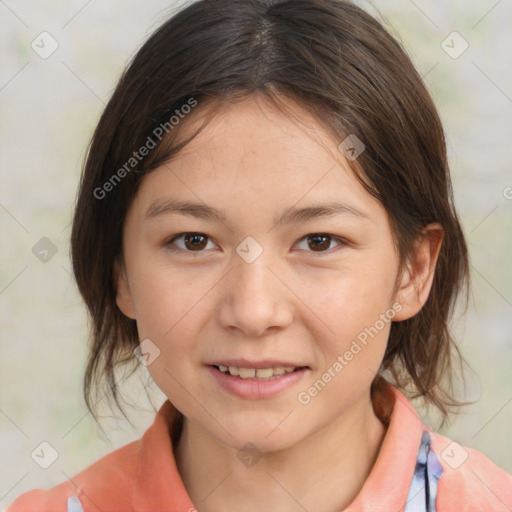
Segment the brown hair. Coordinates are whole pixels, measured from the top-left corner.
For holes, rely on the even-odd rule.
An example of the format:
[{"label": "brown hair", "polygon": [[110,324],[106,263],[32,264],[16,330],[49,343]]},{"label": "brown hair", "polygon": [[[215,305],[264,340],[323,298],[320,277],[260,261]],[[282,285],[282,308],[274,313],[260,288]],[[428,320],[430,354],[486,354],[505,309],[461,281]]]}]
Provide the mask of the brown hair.
[{"label": "brown hair", "polygon": [[[382,202],[389,215],[402,267],[410,256],[414,240],[428,223],[439,222],[445,231],[430,296],[420,312],[406,321],[393,322],[381,370],[371,387],[373,392],[383,384],[382,372],[390,374],[400,389],[412,388],[416,396],[437,407],[445,419],[450,407],[461,404],[453,398],[451,379],[453,357],[459,354],[448,326],[459,291],[470,288],[466,242],[454,207],[443,127],[428,90],[399,42],[375,18],[347,0],[247,0],[239,3],[228,0],[199,0],[173,15],[150,36],[125,70],[95,129],[83,170],[72,228],[71,251],[74,275],[92,322],[91,340],[83,389],[87,407],[96,419],[92,392],[104,390],[120,409],[115,371],[130,363],[134,372],[139,364],[133,352],[139,343],[136,322],[124,316],[117,306],[113,264],[122,254],[122,229],[126,212],[145,174],[171,158],[198,133],[176,144],[178,129],[187,122],[186,117],[170,130],[170,115],[185,112],[184,105],[198,102],[197,110],[258,93],[282,108],[280,97],[292,99],[318,119],[339,142],[353,134],[365,144],[365,151],[350,165],[364,187]],[[160,126],[167,132],[145,158],[134,159],[134,152],[154,139]]]}]

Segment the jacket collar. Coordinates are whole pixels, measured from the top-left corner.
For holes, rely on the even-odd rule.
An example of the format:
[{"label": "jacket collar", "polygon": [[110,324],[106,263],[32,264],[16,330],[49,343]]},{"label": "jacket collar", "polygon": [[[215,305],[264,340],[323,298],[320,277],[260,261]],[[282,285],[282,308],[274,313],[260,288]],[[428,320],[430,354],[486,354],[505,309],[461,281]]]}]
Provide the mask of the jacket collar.
[{"label": "jacket collar", "polygon": [[[362,489],[353,501],[343,512],[359,512],[379,510],[399,511],[404,510],[413,477],[422,435],[422,431],[426,430],[416,411],[404,395],[394,387],[389,386],[394,402],[389,425],[376,461]],[[132,493],[133,512],[161,510],[172,512],[194,512],[195,508],[191,502],[176,465],[170,433],[171,427],[176,418],[177,411],[167,399],[159,410],[153,423],[141,438],[136,478]]]}]

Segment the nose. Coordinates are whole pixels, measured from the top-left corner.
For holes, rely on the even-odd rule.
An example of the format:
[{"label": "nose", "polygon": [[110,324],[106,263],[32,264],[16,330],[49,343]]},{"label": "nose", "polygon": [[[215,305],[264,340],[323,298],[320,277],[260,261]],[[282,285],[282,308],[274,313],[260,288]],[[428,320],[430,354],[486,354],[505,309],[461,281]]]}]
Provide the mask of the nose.
[{"label": "nose", "polygon": [[251,263],[236,254],[233,259],[233,267],[224,280],[220,299],[219,318],[223,328],[230,330],[239,330],[244,336],[253,338],[263,336],[267,331],[286,328],[293,320],[293,294],[287,285],[283,270],[275,261],[268,258],[265,251]]}]

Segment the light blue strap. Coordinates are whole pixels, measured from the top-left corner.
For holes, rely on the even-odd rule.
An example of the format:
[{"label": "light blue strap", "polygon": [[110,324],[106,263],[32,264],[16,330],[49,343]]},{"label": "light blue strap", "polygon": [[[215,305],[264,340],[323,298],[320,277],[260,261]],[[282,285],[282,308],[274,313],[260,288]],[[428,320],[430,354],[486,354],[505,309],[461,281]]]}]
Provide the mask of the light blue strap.
[{"label": "light blue strap", "polygon": [[78,497],[76,496],[71,496],[68,498],[67,505],[67,512],[84,512],[83,506],[82,505]]},{"label": "light blue strap", "polygon": [[431,449],[431,440],[429,432],[425,431],[422,435],[420,448],[418,454],[417,461],[406,505],[404,512],[436,512],[436,502],[438,481],[444,471],[436,455]]}]

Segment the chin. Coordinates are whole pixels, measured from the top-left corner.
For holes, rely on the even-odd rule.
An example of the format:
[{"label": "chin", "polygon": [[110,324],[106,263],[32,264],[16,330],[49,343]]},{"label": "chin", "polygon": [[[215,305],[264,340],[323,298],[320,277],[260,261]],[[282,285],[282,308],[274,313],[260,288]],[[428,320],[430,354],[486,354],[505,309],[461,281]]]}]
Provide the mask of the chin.
[{"label": "chin", "polygon": [[296,443],[300,439],[296,432],[292,437],[290,427],[286,428],[275,428],[280,422],[273,422],[273,426],[269,427],[269,423],[265,422],[242,422],[238,424],[230,423],[229,432],[233,437],[226,434],[222,436],[225,443],[237,450],[254,450],[258,452],[274,452],[286,449]]}]

